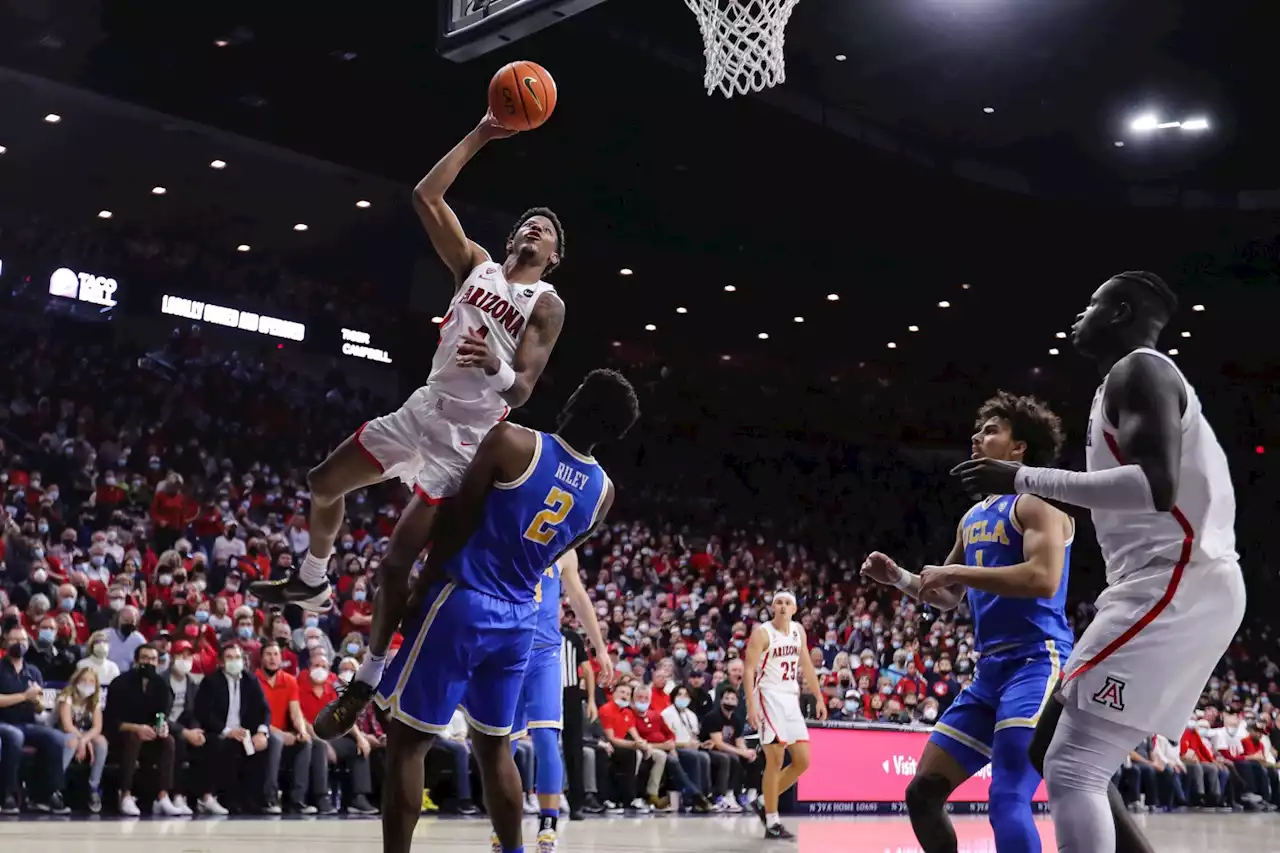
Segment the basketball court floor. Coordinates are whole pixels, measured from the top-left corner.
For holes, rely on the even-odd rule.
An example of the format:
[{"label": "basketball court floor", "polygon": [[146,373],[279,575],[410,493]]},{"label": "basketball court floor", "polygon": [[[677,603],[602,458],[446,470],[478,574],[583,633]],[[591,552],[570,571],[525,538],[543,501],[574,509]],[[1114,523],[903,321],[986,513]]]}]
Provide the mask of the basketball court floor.
[{"label": "basketball court floor", "polygon": [[[47,849],[65,853],[236,853],[268,849],[275,853],[375,853],[379,848],[379,820],[375,818],[338,819],[292,818],[258,819],[207,819],[180,821],[68,819],[0,820],[0,851]],[[792,843],[762,840],[758,819],[747,817],[657,817],[607,818],[562,825],[560,849],[566,853],[632,853],[636,851],[699,853],[788,849]],[[1280,853],[1280,815],[1190,814],[1139,817],[1160,853]],[[908,823],[900,818],[792,818],[789,824],[798,836],[798,848],[806,853],[919,853]],[[489,827],[486,821],[475,819],[425,818],[418,827],[414,847],[432,853],[474,853],[488,850]],[[961,853],[996,853],[986,819],[965,816],[956,820]],[[1047,819],[1040,823],[1046,853],[1054,849],[1052,824]],[[527,850],[533,853],[534,821],[526,821]]]}]

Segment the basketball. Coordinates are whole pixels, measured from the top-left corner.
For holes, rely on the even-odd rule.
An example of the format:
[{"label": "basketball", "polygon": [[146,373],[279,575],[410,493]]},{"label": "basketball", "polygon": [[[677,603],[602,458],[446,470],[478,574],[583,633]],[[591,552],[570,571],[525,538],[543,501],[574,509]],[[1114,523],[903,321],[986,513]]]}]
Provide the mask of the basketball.
[{"label": "basketball", "polygon": [[510,130],[524,131],[538,128],[553,114],[557,101],[557,90],[555,81],[546,69],[532,61],[516,61],[503,66],[493,77],[489,85],[488,98],[490,110],[500,124]]}]

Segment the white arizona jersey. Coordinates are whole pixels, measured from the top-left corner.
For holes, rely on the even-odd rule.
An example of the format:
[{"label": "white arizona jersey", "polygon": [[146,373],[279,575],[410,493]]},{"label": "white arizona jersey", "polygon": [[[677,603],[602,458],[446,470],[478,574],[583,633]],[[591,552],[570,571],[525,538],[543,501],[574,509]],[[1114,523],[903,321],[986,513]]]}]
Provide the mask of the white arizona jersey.
[{"label": "white arizona jersey", "polygon": [[491,352],[502,362],[511,364],[524,329],[538,299],[547,293],[556,294],[554,286],[541,281],[534,284],[512,284],[506,280],[502,265],[487,259],[473,269],[455,295],[440,327],[440,338],[427,384],[432,394],[451,398],[474,412],[477,421],[491,419],[495,423],[506,415],[508,408],[498,392],[488,383],[482,370],[455,366],[456,350],[464,335],[470,333],[485,339]]},{"label": "white arizona jersey", "polygon": [[793,621],[785,632],[778,630],[771,621],[763,623],[769,639],[769,645],[760,662],[756,688],[762,692],[799,694],[800,654],[805,651],[802,647],[800,626]]},{"label": "white arizona jersey", "polygon": [[[1092,519],[1107,568],[1107,584],[1112,585],[1135,570],[1166,562],[1170,567],[1195,562],[1237,558],[1234,531],[1236,503],[1227,460],[1213,430],[1205,418],[1197,394],[1170,357],[1149,348],[1139,348],[1140,357],[1157,357],[1172,365],[1184,384],[1187,404],[1181,422],[1181,456],[1176,505],[1172,512],[1092,510]],[[1087,434],[1086,460],[1088,471],[1108,470],[1124,464],[1116,438],[1116,427],[1107,420],[1103,403],[1106,386],[1105,377],[1093,400]]]}]

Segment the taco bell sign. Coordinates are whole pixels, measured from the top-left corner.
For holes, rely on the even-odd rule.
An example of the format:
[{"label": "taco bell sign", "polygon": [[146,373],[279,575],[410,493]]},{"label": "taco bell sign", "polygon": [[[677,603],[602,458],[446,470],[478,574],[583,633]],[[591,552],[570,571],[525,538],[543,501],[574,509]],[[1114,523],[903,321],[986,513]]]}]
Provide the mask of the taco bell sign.
[{"label": "taco bell sign", "polygon": [[117,304],[115,297],[118,287],[117,280],[83,272],[77,272],[65,267],[54,271],[50,278],[49,291],[51,295],[110,308]]}]

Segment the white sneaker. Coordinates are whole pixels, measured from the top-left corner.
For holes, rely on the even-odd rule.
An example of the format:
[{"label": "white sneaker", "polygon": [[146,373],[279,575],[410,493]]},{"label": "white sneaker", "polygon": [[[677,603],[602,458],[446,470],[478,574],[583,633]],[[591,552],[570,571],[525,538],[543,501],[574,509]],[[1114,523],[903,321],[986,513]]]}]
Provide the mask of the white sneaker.
[{"label": "white sneaker", "polygon": [[557,835],[555,831],[550,829],[540,831],[537,837],[536,853],[557,853]]},{"label": "white sneaker", "polygon": [[119,805],[119,809],[121,816],[128,817],[138,817],[142,814],[133,795],[128,795],[120,799]]},{"label": "white sneaker", "polygon": [[172,800],[174,805],[178,810],[182,816],[192,816],[193,812],[187,802],[185,796],[181,795],[173,795]]},{"label": "white sneaker", "polygon": [[607,799],[604,803],[606,813],[611,814],[622,814],[625,810],[621,805]]},{"label": "white sneaker", "polygon": [[175,805],[168,796],[156,800],[153,804],[152,814],[157,816],[174,817],[184,816],[183,814]]},{"label": "white sneaker", "polygon": [[495,832],[491,832],[491,853],[503,853],[503,847],[498,837]]},{"label": "white sneaker", "polygon": [[527,815],[536,815],[540,814],[540,806],[535,795],[531,794],[526,796],[524,804],[524,813]]},{"label": "white sneaker", "polygon": [[560,799],[559,810],[562,815],[567,814],[571,811],[570,805],[566,795],[562,795]]},{"label": "white sneaker", "polygon": [[652,810],[648,803],[641,798],[637,797],[630,804],[630,808],[641,814],[650,814]]},{"label": "white sneaker", "polygon": [[203,814],[217,816],[225,816],[230,813],[213,795],[206,795],[199,800],[197,804],[197,809]]},{"label": "white sneaker", "polygon": [[717,799],[716,804],[717,811],[733,813],[741,813],[743,810],[741,805],[728,795],[724,795]]}]

